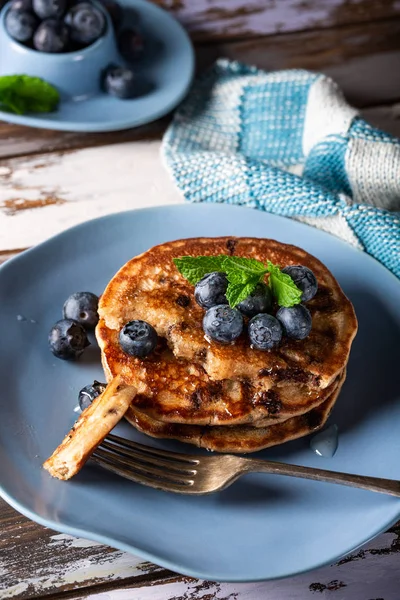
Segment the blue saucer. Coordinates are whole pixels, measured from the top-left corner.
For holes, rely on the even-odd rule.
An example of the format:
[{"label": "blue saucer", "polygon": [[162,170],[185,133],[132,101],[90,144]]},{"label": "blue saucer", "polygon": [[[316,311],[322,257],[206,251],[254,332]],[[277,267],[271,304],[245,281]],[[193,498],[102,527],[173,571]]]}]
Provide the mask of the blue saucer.
[{"label": "blue saucer", "polygon": [[[0,111],[0,119],[12,123],[33,127],[70,131],[95,132],[120,130],[142,125],[157,119],[171,111],[185,96],[191,83],[194,70],[194,52],[188,35],[178,22],[167,12],[145,0],[119,0],[125,12],[124,26],[139,25],[147,44],[144,56],[131,66],[137,74],[138,86],[138,96],[131,100],[120,100],[102,92],[81,100],[73,100],[63,94],[58,110],[54,113],[21,115]],[[44,55],[48,57],[55,55]]]}]

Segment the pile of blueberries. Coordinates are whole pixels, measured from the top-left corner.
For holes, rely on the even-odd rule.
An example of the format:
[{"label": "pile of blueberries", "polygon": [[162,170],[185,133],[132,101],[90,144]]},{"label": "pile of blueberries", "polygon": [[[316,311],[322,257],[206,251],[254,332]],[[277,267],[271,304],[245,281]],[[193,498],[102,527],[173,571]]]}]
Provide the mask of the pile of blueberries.
[{"label": "pile of blueberries", "polygon": [[[228,284],[227,276],[219,271],[205,275],[195,286],[195,298],[198,304],[206,310],[203,320],[203,329],[206,336],[211,339],[222,344],[231,344],[242,334],[245,324],[244,316],[248,318],[247,331],[251,347],[260,350],[269,350],[279,345],[284,334],[289,338],[297,340],[305,339],[310,333],[312,326],[312,320],[310,312],[304,304],[298,304],[289,308],[279,306],[274,317],[270,312],[274,312],[274,303],[271,289],[264,283],[259,283],[253,293],[234,308],[229,307],[225,294]],[[315,295],[318,288],[316,277],[310,269],[301,265],[295,265],[284,268],[282,272],[290,276],[296,285],[302,292],[302,303],[311,300]]]},{"label": "pile of blueberries", "polygon": [[[12,0],[5,17],[5,26],[8,33],[15,40],[27,46],[40,52],[53,53],[62,53],[80,50],[90,45],[99,39],[104,33],[106,29],[106,20],[102,11],[89,0]],[[116,34],[119,52],[127,62],[133,62],[142,56],[144,46],[143,38],[138,29],[122,28],[123,10],[115,0],[99,0],[109,14]],[[134,75],[131,68],[112,65],[107,71],[104,80],[104,87],[107,92],[119,98],[132,98],[135,93]]]}]

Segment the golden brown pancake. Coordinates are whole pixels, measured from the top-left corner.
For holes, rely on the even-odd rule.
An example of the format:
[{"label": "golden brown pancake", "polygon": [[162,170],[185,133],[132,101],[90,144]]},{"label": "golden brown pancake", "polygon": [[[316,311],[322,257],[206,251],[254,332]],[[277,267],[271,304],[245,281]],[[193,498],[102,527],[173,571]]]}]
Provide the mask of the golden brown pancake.
[{"label": "golden brown pancake", "polygon": [[101,320],[96,331],[101,344],[103,365],[108,382],[119,373],[126,384],[135,386],[139,390],[134,402],[136,407],[157,421],[203,425],[227,425],[253,423],[257,426],[264,426],[282,421],[305,412],[325,401],[338,385],[339,376],[326,388],[322,389],[308,386],[298,373],[298,381],[292,373],[292,379],[283,381],[277,378],[272,388],[270,378],[265,379],[262,374],[252,380],[211,380],[201,365],[175,358],[166,344],[161,342],[155,352],[145,360],[134,358],[124,353],[119,344],[117,331],[107,329]]},{"label": "golden brown pancake", "polygon": [[344,370],[336,390],[319,406],[304,414],[274,425],[259,428],[243,425],[227,427],[222,426],[206,427],[165,423],[153,419],[139,410],[132,403],[125,415],[127,420],[140,431],[153,437],[173,439],[192,444],[196,446],[210,450],[227,453],[248,453],[257,451],[289,441],[309,434],[321,428],[327,420],[340,392],[346,375]]},{"label": "golden brown pancake", "polygon": [[[300,248],[268,239],[244,238],[193,238],[166,243],[155,247],[134,258],[124,265],[109,283],[99,302],[100,325],[97,330],[97,337],[104,354],[104,359],[114,377],[119,367],[108,353],[108,331],[119,331],[129,320],[142,319],[152,324],[160,337],[165,339],[176,358],[201,366],[212,380],[257,380],[262,376],[264,390],[274,388],[277,382],[283,385],[294,381],[318,389],[323,389],[332,384],[347,362],[352,341],[358,327],[353,307],[328,269],[318,260]],[[313,271],[318,281],[319,288],[315,297],[307,303],[313,319],[312,331],[306,339],[300,341],[284,338],[280,346],[270,351],[265,352],[251,348],[244,333],[233,345],[225,346],[206,340],[202,329],[203,311],[194,300],[194,287],[180,275],[173,262],[172,258],[187,255],[192,256],[226,254],[257,259],[265,262],[269,260],[283,267],[296,264],[305,265]],[[132,361],[132,369],[138,366]]]}]

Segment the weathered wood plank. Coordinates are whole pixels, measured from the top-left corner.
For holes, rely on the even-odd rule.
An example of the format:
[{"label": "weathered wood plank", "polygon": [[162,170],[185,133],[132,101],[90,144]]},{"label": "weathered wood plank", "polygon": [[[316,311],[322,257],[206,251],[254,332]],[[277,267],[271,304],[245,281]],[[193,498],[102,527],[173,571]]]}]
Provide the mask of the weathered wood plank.
[{"label": "weathered wood plank", "polygon": [[[73,225],[98,216],[133,208],[183,202],[182,196],[173,183],[162,164],[160,156],[160,141],[133,142],[79,150],[72,152],[37,155],[2,161],[0,167],[0,252],[31,246]],[[374,124],[380,126],[392,133],[400,135],[400,105],[370,109],[363,113],[366,118],[371,118]]]},{"label": "weathered wood plank", "polygon": [[400,4],[394,0],[330,0],[326,2],[295,0],[232,0],[152,0],[157,4],[170,11],[190,32],[194,39],[207,40],[241,38],[245,37],[311,29],[333,27],[353,23],[361,23],[399,16]]},{"label": "weathered wood plank", "polygon": [[[324,72],[335,78],[351,101],[360,107],[391,102],[400,99],[400,18],[390,21],[338,28],[318,32],[314,31],[259,38],[244,42],[214,44],[197,48],[198,68],[202,70],[220,56],[224,56],[250,63],[269,70],[300,67]],[[87,134],[26,128],[0,122],[0,159],[37,153],[52,152],[132,141],[158,139],[168,122],[168,117],[146,126],[118,132]]]},{"label": "weathered wood plank", "polygon": [[270,598],[274,600],[311,600],[318,591],[322,597],[336,597],[331,593],[340,589],[340,600],[365,600],[369,598],[383,598],[387,600],[398,600],[397,591],[400,550],[400,523],[389,532],[383,534],[358,551],[333,565],[296,577],[281,581],[252,584],[223,584],[199,581],[180,577],[131,555],[94,542],[54,532],[31,522],[0,500],[0,595],[2,599],[26,600],[30,598],[85,598],[89,600],[188,600],[200,598],[204,600],[258,600]]},{"label": "weathered wood plank", "polygon": [[103,582],[111,582],[116,586],[121,580],[125,586],[140,582],[148,582],[172,576],[169,572],[134,556],[91,541],[57,533],[36,524],[15,511],[0,499],[0,599],[12,598],[20,600],[34,596],[53,597],[55,592],[91,587]]},{"label": "weathered wood plank", "polygon": [[232,43],[221,43],[204,47],[199,57],[199,67],[209,64],[218,56],[234,59],[268,70],[302,68],[324,73],[332,77],[342,88],[349,101],[359,107],[390,103],[400,99],[400,68],[400,19],[395,20],[329,29],[325,31],[311,31],[272,37],[266,37]]}]

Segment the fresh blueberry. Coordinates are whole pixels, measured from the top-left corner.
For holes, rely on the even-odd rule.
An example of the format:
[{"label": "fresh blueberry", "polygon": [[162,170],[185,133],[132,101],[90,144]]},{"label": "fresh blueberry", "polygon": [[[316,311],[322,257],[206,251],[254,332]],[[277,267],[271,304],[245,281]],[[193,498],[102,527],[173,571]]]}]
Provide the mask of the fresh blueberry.
[{"label": "fresh blueberry", "polygon": [[255,289],[253,293],[248,296],[248,297],[236,306],[245,316],[252,317],[261,313],[265,313],[271,311],[273,300],[271,290],[266,284],[260,282]]},{"label": "fresh blueberry", "polygon": [[10,7],[10,10],[21,11],[25,11],[32,12],[32,0],[12,0]]},{"label": "fresh blueberry", "polygon": [[66,360],[71,360],[79,358],[85,349],[90,343],[87,338],[84,328],[77,322],[71,319],[62,319],[55,323],[50,332],[48,340],[52,353],[58,358]]},{"label": "fresh blueberry", "polygon": [[301,300],[305,302],[312,299],[315,295],[317,291],[318,287],[317,279],[312,271],[308,268],[304,266],[300,265],[292,265],[294,266],[289,266],[282,269],[282,272],[289,275],[292,279],[298,288],[303,292]]},{"label": "fresh blueberry", "polygon": [[149,355],[156,347],[158,341],[158,337],[155,329],[147,322],[140,320],[133,320],[124,325],[119,334],[119,339],[121,347],[125,353],[136,357],[143,358]]},{"label": "fresh blueberry", "polygon": [[79,391],[79,405],[82,411],[89,407],[95,398],[99,396],[104,390],[106,386],[106,384],[101,383],[95,380],[92,384],[87,385]]},{"label": "fresh blueberry", "polygon": [[236,308],[232,308],[226,303],[210,307],[205,314],[203,320],[203,329],[205,334],[213,340],[220,343],[225,344],[231,343],[239,337],[243,329],[243,316]]},{"label": "fresh blueberry", "polygon": [[9,35],[14,39],[20,42],[28,42],[32,37],[38,24],[35,16],[29,12],[16,10],[9,10],[5,17],[5,27]]},{"label": "fresh blueberry", "polygon": [[66,51],[69,40],[68,29],[66,25],[61,22],[54,19],[49,19],[42,22],[37,29],[34,35],[33,44],[36,50],[48,53],[58,53]]},{"label": "fresh blueberry", "polygon": [[228,304],[225,294],[228,286],[228,281],[225,273],[219,272],[213,272],[206,275],[196,283],[194,294],[196,302],[204,309],[208,309],[216,305]]},{"label": "fresh blueberry", "polygon": [[90,292],[78,292],[71,295],[65,302],[63,308],[63,314],[64,318],[73,319],[80,323],[85,329],[95,329],[99,319],[97,310],[99,298],[94,294]]},{"label": "fresh blueberry", "polygon": [[123,10],[120,4],[114,0],[99,0],[104,7],[108,13],[111,19],[114,29],[117,30],[121,24],[123,19]]},{"label": "fresh blueberry", "polygon": [[71,40],[75,43],[83,45],[89,45],[98,39],[104,32],[106,24],[105,18],[102,12],[93,5],[87,2],[80,2],[80,3],[73,5],[65,17],[65,22],[70,28],[70,34]]},{"label": "fresh blueberry", "polygon": [[305,339],[309,334],[312,327],[312,318],[309,310],[301,304],[299,304],[289,308],[281,307],[278,311],[276,317],[280,322],[286,335],[290,338],[298,340]]},{"label": "fresh blueberry", "polygon": [[128,62],[132,62],[136,60],[142,56],[144,49],[144,40],[142,36],[138,30],[132,29],[123,29],[118,36],[118,48],[120,53]]},{"label": "fresh blueberry", "polygon": [[124,67],[117,67],[113,66],[108,69],[105,76],[104,85],[106,92],[121,99],[129,99],[135,96],[136,90],[136,85],[134,73],[131,69]]},{"label": "fresh blueberry", "polygon": [[282,336],[282,329],[278,320],[271,315],[264,313],[255,316],[249,321],[248,328],[248,333],[251,345],[251,347],[260,350],[268,350],[276,346],[280,343]]},{"label": "fresh blueberry", "polygon": [[32,0],[33,9],[37,16],[42,19],[56,18],[60,18],[65,14],[67,4],[66,0]]}]

